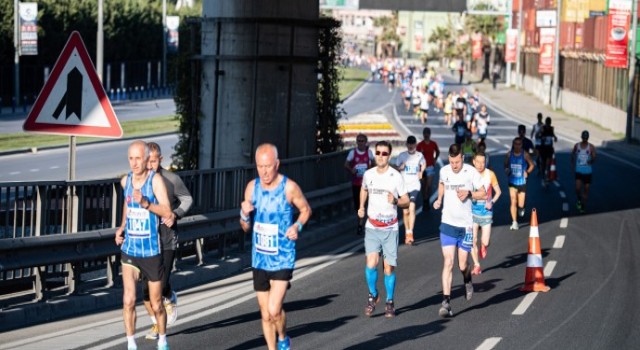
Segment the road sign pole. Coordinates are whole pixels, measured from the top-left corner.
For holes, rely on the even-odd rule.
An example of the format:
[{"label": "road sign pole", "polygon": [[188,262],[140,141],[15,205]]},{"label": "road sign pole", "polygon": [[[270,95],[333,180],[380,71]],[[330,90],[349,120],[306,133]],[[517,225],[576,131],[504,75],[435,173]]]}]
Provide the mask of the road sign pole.
[{"label": "road sign pole", "polygon": [[[77,232],[77,220],[78,216],[77,209],[77,197],[75,191],[75,185],[69,184],[67,187],[67,233],[72,233]],[[69,138],[69,153],[68,176],[68,181],[73,182],[76,177],[76,136],[72,134]]]}]

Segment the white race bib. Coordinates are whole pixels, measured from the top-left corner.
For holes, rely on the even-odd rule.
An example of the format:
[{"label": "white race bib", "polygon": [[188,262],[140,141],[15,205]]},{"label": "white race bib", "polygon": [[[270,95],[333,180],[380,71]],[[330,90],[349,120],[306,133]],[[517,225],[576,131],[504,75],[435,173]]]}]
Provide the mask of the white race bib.
[{"label": "white race bib", "polygon": [[511,168],[512,176],[515,177],[522,177],[523,173],[523,169],[521,164],[511,164]]},{"label": "white race bib", "polygon": [[127,208],[127,233],[129,237],[136,238],[149,238],[151,234],[151,231],[149,226],[150,222],[150,213],[148,210],[140,208]]},{"label": "white race bib", "polygon": [[257,222],[254,225],[253,229],[255,236],[255,242],[256,251],[263,254],[270,255],[278,255],[278,224],[268,224]]},{"label": "white race bib", "polygon": [[358,177],[363,177],[363,176],[365,172],[368,168],[367,164],[363,163],[360,163],[355,165],[356,175]]},{"label": "white race bib", "polygon": [[588,164],[589,155],[587,154],[579,154],[577,158],[577,164],[580,166],[587,166]]}]

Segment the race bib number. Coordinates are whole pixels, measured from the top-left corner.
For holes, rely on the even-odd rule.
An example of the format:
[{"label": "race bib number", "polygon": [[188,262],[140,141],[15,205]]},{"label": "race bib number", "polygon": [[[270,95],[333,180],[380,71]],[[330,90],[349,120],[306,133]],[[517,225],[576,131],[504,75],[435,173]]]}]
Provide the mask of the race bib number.
[{"label": "race bib number", "polygon": [[588,165],[589,155],[587,154],[579,154],[577,158],[577,162],[579,166],[586,166]]},{"label": "race bib number", "polygon": [[548,146],[552,146],[553,144],[553,137],[549,136],[548,136],[544,138],[544,145]]},{"label": "race bib number", "polygon": [[461,137],[465,135],[465,129],[462,127],[458,127],[457,130],[457,135]]},{"label": "race bib number", "polygon": [[523,173],[523,169],[521,164],[511,164],[511,172],[513,177],[522,177]]},{"label": "race bib number", "polygon": [[419,166],[415,165],[405,165],[405,166],[404,170],[406,175],[414,175],[418,174],[419,170]]},{"label": "race bib number", "polygon": [[278,255],[278,224],[268,224],[256,222],[254,226],[255,242],[254,242],[257,252],[268,255]]},{"label": "race bib number", "polygon": [[361,163],[355,165],[356,175],[358,177],[363,177],[363,176],[367,169],[367,164]]},{"label": "race bib number", "polygon": [[148,210],[140,208],[128,208],[127,215],[127,233],[129,237],[136,238],[149,238],[151,234],[150,225],[150,213]]}]

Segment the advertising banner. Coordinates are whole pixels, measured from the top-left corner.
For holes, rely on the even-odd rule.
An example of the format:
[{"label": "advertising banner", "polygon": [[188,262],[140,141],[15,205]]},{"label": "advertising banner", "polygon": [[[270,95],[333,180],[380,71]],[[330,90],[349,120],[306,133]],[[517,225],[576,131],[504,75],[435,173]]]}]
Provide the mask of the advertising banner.
[{"label": "advertising banner", "polygon": [[632,0],[610,0],[609,5],[609,11],[607,31],[607,43],[605,53],[605,66],[616,68],[627,68],[628,62],[628,46],[631,11],[632,7]]},{"label": "advertising banner", "polygon": [[555,54],[554,50],[555,42],[556,28],[540,28],[540,46],[539,63],[538,72],[541,74],[551,74],[553,73]]},{"label": "advertising banner", "polygon": [[482,35],[477,33],[472,35],[472,59],[477,60],[482,58]]},{"label": "advertising banner", "polygon": [[515,63],[517,60],[517,56],[518,34],[518,29],[508,29],[506,34],[505,57],[505,63]]},{"label": "advertising banner", "polygon": [[19,23],[20,33],[20,55],[37,55],[38,53],[37,19],[38,10],[37,9],[37,3],[19,3],[19,15],[20,19]]},{"label": "advertising banner", "polygon": [[179,24],[180,20],[179,16],[166,16],[167,36],[167,48],[168,52],[174,53],[178,51],[179,41]]}]

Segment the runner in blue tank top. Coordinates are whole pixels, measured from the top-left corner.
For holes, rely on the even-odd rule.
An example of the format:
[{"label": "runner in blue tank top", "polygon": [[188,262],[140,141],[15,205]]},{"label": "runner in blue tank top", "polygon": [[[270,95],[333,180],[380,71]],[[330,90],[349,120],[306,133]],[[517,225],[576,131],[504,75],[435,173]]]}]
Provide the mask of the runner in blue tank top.
[{"label": "runner in blue tank top", "polygon": [[596,150],[594,145],[588,142],[589,136],[589,132],[585,129],[581,135],[582,141],[574,145],[571,157],[573,168],[575,172],[575,191],[577,200],[576,204],[577,210],[581,213],[585,212],[586,203],[588,199],[593,170],[592,165],[596,158]]},{"label": "runner in blue tank top", "polygon": [[142,141],[138,140],[131,143],[128,150],[128,158],[131,172],[120,180],[124,191],[123,217],[121,226],[117,228],[115,236],[115,243],[122,246],[121,258],[122,262],[123,296],[123,314],[128,345],[128,349],[136,349],[135,334],[136,315],[135,311],[136,295],[136,284],[142,274],[148,282],[151,306],[158,324],[158,350],[169,350],[166,338],[166,312],[161,300],[162,288],[163,267],[160,249],[158,229],[159,217],[165,218],[170,216],[171,210],[165,185],[160,176],[154,176],[155,172],[147,170],[147,165],[149,158],[149,147]]},{"label": "runner in blue tank top", "polygon": [[511,150],[506,155],[504,163],[505,172],[509,179],[509,191],[511,203],[510,208],[510,212],[512,220],[512,224],[509,230],[518,230],[519,226],[516,217],[516,213],[520,218],[524,217],[525,212],[526,184],[528,176],[534,169],[534,164],[529,154],[523,150],[523,139],[517,136],[513,141]]},{"label": "runner in blue tank top", "polygon": [[[252,256],[253,280],[262,318],[262,326],[268,349],[290,349],[290,339],[286,334],[286,316],[282,307],[295,264],[295,242],[311,214],[311,208],[297,183],[278,172],[279,163],[277,148],[271,144],[261,144],[256,150],[255,160],[259,177],[249,182],[245,190],[244,200],[241,204],[240,217],[240,224],[244,232],[252,231]],[[293,207],[299,210],[297,221],[293,222]]]}]

